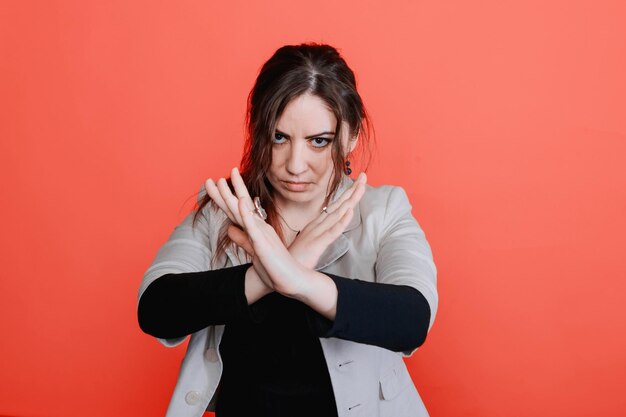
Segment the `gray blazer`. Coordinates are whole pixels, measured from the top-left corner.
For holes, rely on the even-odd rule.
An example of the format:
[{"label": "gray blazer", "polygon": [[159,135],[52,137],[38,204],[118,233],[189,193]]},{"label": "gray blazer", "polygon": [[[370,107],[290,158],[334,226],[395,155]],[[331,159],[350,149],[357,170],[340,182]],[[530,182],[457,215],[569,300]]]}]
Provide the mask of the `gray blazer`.
[{"label": "gray blazer", "polygon": [[[419,290],[428,301],[431,311],[429,331],[437,313],[438,299],[436,284],[436,270],[430,247],[420,226],[411,213],[411,206],[402,187],[388,185],[377,187],[366,185],[366,192],[355,209],[352,220],[342,235],[331,244],[322,255],[315,270],[367,281],[411,286]],[[339,417],[358,416],[404,417],[429,416],[403,361],[417,350],[396,352],[380,347],[331,337],[319,339],[324,353],[336,401]],[[210,326],[192,334],[181,366],[177,383],[167,411],[167,417],[200,417],[205,410],[215,411],[215,393],[222,374],[223,364],[218,348],[226,325]],[[175,228],[145,273],[139,291],[139,299],[151,282],[167,273],[196,272],[210,269],[212,255],[217,243],[217,232],[227,217],[221,210],[216,213],[206,205],[194,228],[191,228],[192,212]],[[243,249],[238,248],[236,252],[229,248],[214,264],[215,269],[252,262]],[[172,347],[182,343],[185,337],[174,339],[157,339],[166,346]],[[354,181],[345,176],[333,201]],[[206,193],[201,187],[199,199]]]}]

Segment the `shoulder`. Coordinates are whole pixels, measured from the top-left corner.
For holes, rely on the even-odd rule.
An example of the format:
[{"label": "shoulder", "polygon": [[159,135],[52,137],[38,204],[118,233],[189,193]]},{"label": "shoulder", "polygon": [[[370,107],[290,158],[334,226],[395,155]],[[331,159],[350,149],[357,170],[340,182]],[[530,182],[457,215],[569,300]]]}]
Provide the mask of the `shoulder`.
[{"label": "shoulder", "polygon": [[368,214],[376,214],[384,217],[388,216],[391,212],[411,210],[411,206],[406,192],[403,187],[394,185],[386,185],[374,186],[366,185],[366,190],[359,204],[361,211]]}]

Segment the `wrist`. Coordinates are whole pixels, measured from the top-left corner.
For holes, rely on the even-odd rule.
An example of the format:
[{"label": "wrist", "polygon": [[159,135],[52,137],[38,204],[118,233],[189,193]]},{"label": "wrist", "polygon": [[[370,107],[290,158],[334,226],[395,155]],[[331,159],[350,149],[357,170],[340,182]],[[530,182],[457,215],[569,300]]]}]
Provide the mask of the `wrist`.
[{"label": "wrist", "polygon": [[274,291],[266,285],[262,280],[254,267],[250,266],[247,270],[245,276],[245,294],[249,305],[252,304],[269,293]]},{"label": "wrist", "polygon": [[338,290],[334,281],[328,275],[312,270],[305,270],[303,277],[304,284],[299,292],[292,297],[304,303],[330,320],[334,320],[336,315],[336,310],[338,295]]}]

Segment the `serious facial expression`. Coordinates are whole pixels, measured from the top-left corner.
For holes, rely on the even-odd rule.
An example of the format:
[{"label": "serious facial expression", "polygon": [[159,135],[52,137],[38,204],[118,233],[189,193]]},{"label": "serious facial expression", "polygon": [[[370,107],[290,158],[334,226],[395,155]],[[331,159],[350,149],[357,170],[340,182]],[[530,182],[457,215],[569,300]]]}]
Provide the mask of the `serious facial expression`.
[{"label": "serious facial expression", "polygon": [[[334,138],[336,119],[323,100],[317,96],[306,93],[290,101],[278,119],[272,143],[272,162],[267,176],[274,189],[274,197],[281,208],[294,207],[309,209],[312,204],[318,210],[322,206],[333,172],[333,164],[331,152],[331,143]],[[348,144],[348,126],[346,122],[342,127],[344,150]]]}]

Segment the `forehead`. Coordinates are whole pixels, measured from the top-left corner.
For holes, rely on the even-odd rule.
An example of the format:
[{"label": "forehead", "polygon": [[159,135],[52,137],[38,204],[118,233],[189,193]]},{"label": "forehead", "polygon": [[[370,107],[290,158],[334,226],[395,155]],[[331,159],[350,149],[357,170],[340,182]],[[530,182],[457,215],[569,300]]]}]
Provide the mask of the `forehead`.
[{"label": "forehead", "polygon": [[318,133],[324,131],[333,131],[336,125],[336,118],[325,102],[320,97],[306,93],[295,98],[288,103],[277,121],[277,129],[287,133],[285,130],[293,130],[296,132],[307,132],[313,130],[311,133]]}]

